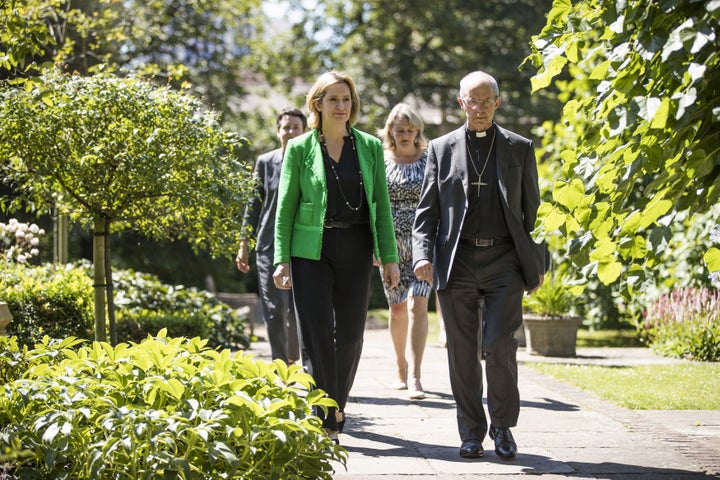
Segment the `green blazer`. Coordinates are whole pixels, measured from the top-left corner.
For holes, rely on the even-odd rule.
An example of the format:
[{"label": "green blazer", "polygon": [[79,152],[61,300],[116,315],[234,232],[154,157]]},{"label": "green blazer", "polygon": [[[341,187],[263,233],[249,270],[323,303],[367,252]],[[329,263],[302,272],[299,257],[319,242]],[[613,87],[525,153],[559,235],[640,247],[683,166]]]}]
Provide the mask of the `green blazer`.
[{"label": "green blazer", "polygon": [[[283,162],[279,187],[275,229],[275,251],[274,264],[290,262],[291,256],[320,260],[327,203],[327,189],[325,169],[317,129],[290,140],[287,145]],[[369,210],[370,225],[373,237],[375,257],[380,259],[383,264],[399,262],[385,172],[383,150],[379,138],[352,128],[356,141],[357,153]]]}]

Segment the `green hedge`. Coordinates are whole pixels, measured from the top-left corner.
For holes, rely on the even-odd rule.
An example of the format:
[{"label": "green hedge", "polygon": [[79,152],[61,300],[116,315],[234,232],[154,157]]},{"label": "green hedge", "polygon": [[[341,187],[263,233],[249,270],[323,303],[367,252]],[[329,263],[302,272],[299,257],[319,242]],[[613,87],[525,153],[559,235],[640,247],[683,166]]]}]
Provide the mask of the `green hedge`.
[{"label": "green hedge", "polygon": [[[209,292],[177,285],[163,284],[154,276],[129,270],[115,270],[113,274],[118,342],[138,342],[148,336],[154,336],[165,327],[171,336],[198,337],[207,339],[210,346],[216,348],[246,349],[250,344],[248,318],[239,316],[236,311]],[[72,336],[84,339],[94,339],[94,320],[91,266],[87,261],[61,266],[50,264],[35,266],[5,263],[0,273],[0,290],[14,318],[8,327],[9,334],[17,336],[20,345],[34,346],[45,336],[60,339]]]},{"label": "green hedge", "polygon": [[33,345],[41,340],[46,335],[53,338],[64,338],[73,336],[84,339],[94,339],[94,329],[92,285],[85,268],[75,265],[59,266],[48,264],[35,267],[5,263],[0,274],[0,292],[7,303],[13,319],[7,328],[9,334],[16,336],[21,345]]}]

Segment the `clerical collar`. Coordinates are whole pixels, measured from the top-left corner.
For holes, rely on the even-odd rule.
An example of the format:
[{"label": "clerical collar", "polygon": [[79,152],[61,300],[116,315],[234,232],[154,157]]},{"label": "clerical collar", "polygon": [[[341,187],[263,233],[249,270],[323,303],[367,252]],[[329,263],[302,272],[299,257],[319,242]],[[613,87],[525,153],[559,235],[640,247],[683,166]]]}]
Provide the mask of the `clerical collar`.
[{"label": "clerical collar", "polygon": [[489,129],[482,131],[472,131],[466,126],[466,132],[469,138],[484,138],[488,136],[492,131],[495,126],[494,122]]}]

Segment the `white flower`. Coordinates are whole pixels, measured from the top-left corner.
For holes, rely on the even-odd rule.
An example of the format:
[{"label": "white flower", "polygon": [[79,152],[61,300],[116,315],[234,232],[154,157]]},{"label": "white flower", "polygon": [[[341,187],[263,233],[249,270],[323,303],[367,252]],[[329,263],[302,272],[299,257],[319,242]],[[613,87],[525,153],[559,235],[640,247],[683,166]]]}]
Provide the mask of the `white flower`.
[{"label": "white flower", "polygon": [[712,228],[710,234],[710,240],[714,242],[720,242],[720,226],[719,224],[715,224]]}]

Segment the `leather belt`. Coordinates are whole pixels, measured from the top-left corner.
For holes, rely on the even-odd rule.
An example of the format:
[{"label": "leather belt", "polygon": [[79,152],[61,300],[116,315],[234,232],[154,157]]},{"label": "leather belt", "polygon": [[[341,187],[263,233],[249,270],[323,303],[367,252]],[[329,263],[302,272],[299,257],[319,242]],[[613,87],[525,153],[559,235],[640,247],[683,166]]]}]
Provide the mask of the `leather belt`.
[{"label": "leather belt", "polygon": [[498,238],[477,238],[469,239],[461,238],[460,241],[462,244],[475,247],[490,247],[501,244],[510,242],[510,238],[506,237],[502,237]]},{"label": "leather belt", "polygon": [[350,223],[331,220],[325,220],[324,223],[324,228],[334,228],[347,229],[351,228],[356,225]]}]

